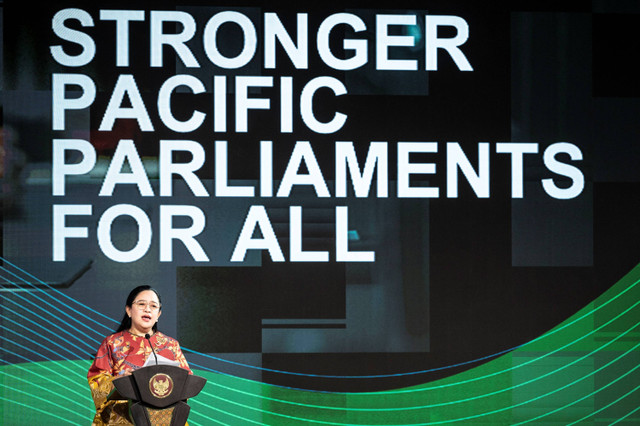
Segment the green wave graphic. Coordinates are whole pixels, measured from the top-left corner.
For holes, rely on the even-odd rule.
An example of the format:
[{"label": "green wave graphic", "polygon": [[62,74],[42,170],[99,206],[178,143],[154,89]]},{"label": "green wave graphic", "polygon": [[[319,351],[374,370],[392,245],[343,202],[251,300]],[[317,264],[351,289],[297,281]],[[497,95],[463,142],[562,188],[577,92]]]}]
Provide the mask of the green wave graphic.
[{"label": "green wave graphic", "polygon": [[[474,368],[447,378],[412,387],[382,392],[350,393],[324,393],[289,389],[231,376],[203,371],[195,371],[209,380],[201,395],[189,401],[192,407],[189,424],[194,425],[231,424],[304,425],[413,425],[468,424],[506,425],[525,424],[608,424],[640,422],[640,267],[635,268],[597,299],[556,327],[516,350]],[[30,425],[37,421],[44,424],[88,424],[93,416],[93,405],[85,378],[90,361],[74,361],[25,363],[0,366],[0,423],[8,425]],[[65,387],[61,397],[59,385]]]}]

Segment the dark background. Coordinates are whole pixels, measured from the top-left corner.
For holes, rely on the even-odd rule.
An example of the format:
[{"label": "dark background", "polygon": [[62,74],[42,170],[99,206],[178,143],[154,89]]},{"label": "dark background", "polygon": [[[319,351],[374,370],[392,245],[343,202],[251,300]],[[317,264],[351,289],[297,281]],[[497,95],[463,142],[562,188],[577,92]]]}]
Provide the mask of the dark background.
[{"label": "dark background", "polygon": [[[295,70],[285,56],[279,56],[277,70],[261,70],[261,49],[249,66],[237,71],[216,69],[199,56],[202,69],[190,71],[177,66],[149,69],[147,23],[136,24],[133,65],[124,71],[114,67],[113,23],[98,22],[98,8],[138,8],[129,2],[78,5],[93,15],[97,27],[85,30],[95,37],[99,54],[91,64],[78,70],[62,69],[48,54],[48,46],[57,43],[48,23],[63,3],[47,4],[26,14],[17,3],[4,3],[4,67],[3,122],[15,138],[4,138],[16,153],[5,167],[5,183],[13,166],[19,173],[3,196],[3,257],[19,257],[47,282],[58,283],[57,276],[72,276],[77,264],[93,266],[69,287],[66,294],[117,319],[129,288],[142,281],[151,282],[164,293],[162,329],[193,351],[231,359],[248,354],[262,371],[233,371],[279,385],[335,391],[373,390],[402,387],[454,374],[539,336],[589,303],[636,265],[640,248],[638,165],[638,84],[629,60],[639,48],[633,30],[638,10],[626,10],[611,2],[511,2],[509,6],[462,2],[427,2],[398,2],[376,9],[359,2],[285,9],[276,3],[244,3],[242,11],[259,22],[263,12],[276,11],[288,27],[298,11],[309,12],[309,70]],[[356,198],[321,200],[304,190],[296,190],[289,199],[195,199],[183,190],[171,200],[143,200],[132,190],[118,188],[111,199],[97,199],[100,180],[72,185],[64,201],[51,197],[50,186],[34,184],[37,171],[49,168],[51,139],[75,132],[91,140],[100,154],[108,158],[120,138],[133,138],[141,155],[154,158],[159,140],[181,138],[199,141],[207,150],[207,164],[201,170],[202,179],[213,178],[213,140],[228,140],[230,179],[253,181],[258,178],[258,141],[274,140],[274,176],[282,176],[295,141],[310,140],[326,180],[332,182],[335,140],[353,141],[362,162],[371,141],[388,141],[391,181],[395,173],[397,141],[438,141],[439,154],[423,157],[436,165],[438,173],[422,183],[440,188],[440,198],[427,200],[399,199]],[[204,244],[213,259],[209,265],[197,265],[182,252],[172,264],[160,264],[154,251],[132,265],[115,265],[97,250],[93,233],[88,241],[70,245],[67,264],[52,264],[50,257],[50,210],[53,203],[91,202],[97,209],[121,202],[141,203],[152,216],[158,204],[199,204],[209,217]],[[475,71],[461,72],[441,53],[438,72],[424,72],[424,48],[418,41],[415,52],[401,52],[419,60],[419,72],[376,72],[373,48],[366,67],[342,73],[324,66],[314,51],[315,30],[324,17],[344,9],[364,18],[370,31],[375,13],[415,13],[421,26],[425,13],[462,16],[470,26],[470,38],[462,48]],[[212,133],[211,94],[175,96],[176,111],[203,110],[209,117],[197,132],[177,136],[163,127],[154,108],[158,88],[170,76],[191,71],[210,88],[212,75],[274,75],[275,86],[260,93],[273,99],[271,111],[252,111],[249,133]],[[275,263],[255,252],[240,266],[227,262],[249,204],[265,205],[287,258],[289,205],[303,205],[305,250],[329,250],[331,263]],[[348,115],[346,126],[333,135],[313,134],[297,116],[292,134],[280,134],[277,97],[279,76],[293,76],[295,95],[309,79],[329,74],[344,82],[350,94],[337,99],[319,93],[318,116],[338,110]],[[77,72],[89,74],[98,86],[99,95],[91,109],[73,117],[68,133],[51,132],[50,91],[51,72]],[[480,200],[462,178],[459,199],[446,199],[445,142],[459,142],[472,164],[476,164],[478,142],[491,142],[491,196]],[[579,146],[585,159],[577,164],[585,176],[585,191],[573,200],[554,200],[541,189],[540,180],[555,176],[541,164],[544,147],[563,140]],[[118,74],[134,74],[157,131],[146,133],[122,119],[110,133],[96,130]],[[349,205],[351,225],[360,237],[353,249],[377,251],[375,264],[334,263],[334,206]],[[541,153],[526,157],[524,199],[511,199],[510,157],[495,154],[495,142],[538,142]],[[186,9],[204,23],[211,14],[228,6],[192,3]],[[114,231],[123,247],[131,242],[132,228],[122,225]],[[231,29],[223,38],[231,52],[237,42]],[[176,6],[160,1],[153,10]],[[338,377],[384,375],[375,379]]]}]

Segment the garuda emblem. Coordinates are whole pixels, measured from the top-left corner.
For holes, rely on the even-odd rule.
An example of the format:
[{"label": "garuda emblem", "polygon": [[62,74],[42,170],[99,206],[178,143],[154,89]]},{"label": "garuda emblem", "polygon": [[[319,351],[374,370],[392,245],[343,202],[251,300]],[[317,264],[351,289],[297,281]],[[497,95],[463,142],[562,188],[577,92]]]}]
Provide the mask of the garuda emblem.
[{"label": "garuda emblem", "polygon": [[149,387],[150,391],[155,397],[160,398],[164,398],[171,394],[173,387],[173,382],[170,376],[163,373],[158,373],[151,378],[149,382]]}]

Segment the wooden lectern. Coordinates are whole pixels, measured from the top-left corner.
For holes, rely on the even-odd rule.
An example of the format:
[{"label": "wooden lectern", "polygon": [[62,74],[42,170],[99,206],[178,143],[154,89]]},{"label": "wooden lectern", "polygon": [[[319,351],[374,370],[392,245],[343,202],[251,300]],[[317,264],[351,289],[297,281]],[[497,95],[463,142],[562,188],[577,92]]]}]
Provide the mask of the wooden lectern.
[{"label": "wooden lectern", "polygon": [[130,413],[134,424],[138,426],[183,426],[186,422],[189,414],[190,408],[186,400],[197,395],[204,387],[206,380],[202,377],[192,375],[186,370],[179,367],[167,365],[152,365],[135,370],[132,374],[113,380],[115,390],[109,395],[109,399],[125,399],[129,400]]}]

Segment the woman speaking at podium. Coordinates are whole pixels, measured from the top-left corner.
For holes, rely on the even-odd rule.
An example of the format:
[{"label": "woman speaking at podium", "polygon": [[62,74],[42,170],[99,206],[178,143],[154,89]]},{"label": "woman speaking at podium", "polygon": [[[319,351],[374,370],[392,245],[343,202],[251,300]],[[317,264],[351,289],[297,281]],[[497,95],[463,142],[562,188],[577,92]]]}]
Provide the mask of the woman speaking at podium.
[{"label": "woman speaking at podium", "polygon": [[114,387],[112,381],[117,378],[129,374],[151,362],[156,363],[156,356],[160,363],[172,364],[191,371],[178,343],[178,341],[157,331],[157,321],[161,314],[161,299],[156,290],[147,285],[134,288],[126,299],[125,314],[116,332],[106,337],[102,343],[88,372],[88,380],[96,409],[93,425],[113,425],[132,424],[129,417],[128,400],[106,400]]}]

